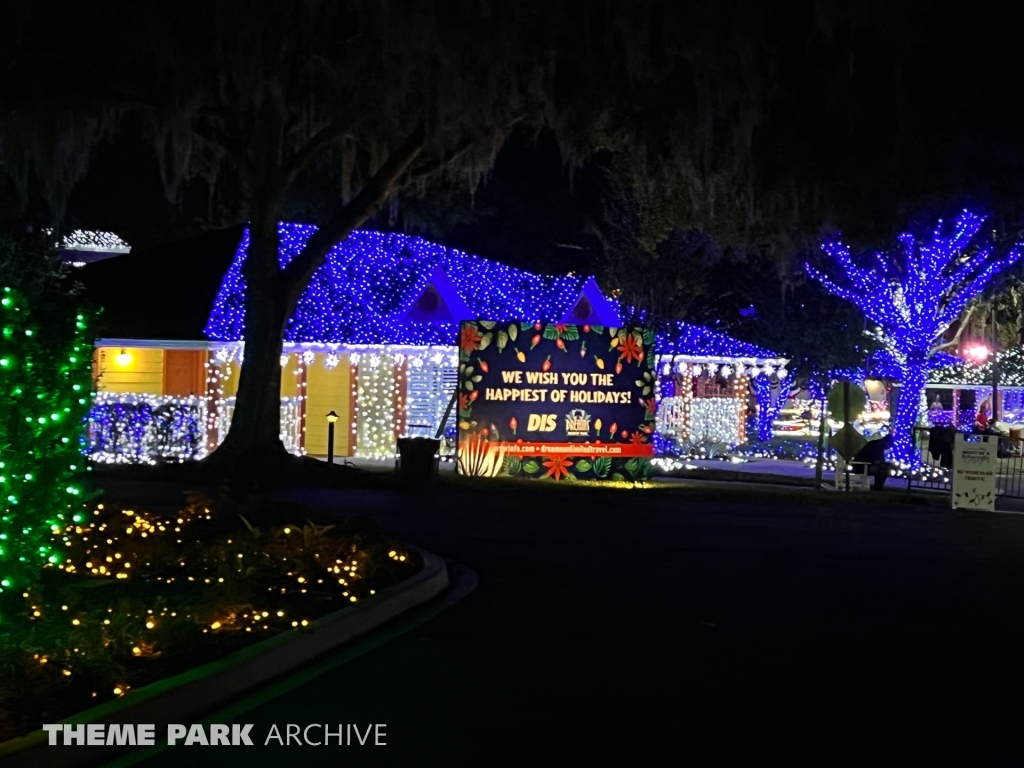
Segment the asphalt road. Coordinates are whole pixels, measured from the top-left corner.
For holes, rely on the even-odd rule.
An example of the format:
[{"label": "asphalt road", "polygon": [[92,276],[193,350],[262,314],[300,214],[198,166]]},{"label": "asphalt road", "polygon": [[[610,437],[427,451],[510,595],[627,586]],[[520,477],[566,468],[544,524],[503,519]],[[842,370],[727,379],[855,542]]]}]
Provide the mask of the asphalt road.
[{"label": "asphalt road", "polygon": [[234,722],[255,723],[254,734],[291,723],[386,723],[387,746],[280,747],[168,749],[143,765],[199,765],[293,766],[311,760],[350,765],[798,765],[1019,765],[1024,763],[1024,516],[969,513],[896,503],[824,504],[812,492],[719,489],[550,493],[496,486],[408,498],[382,492],[311,491],[302,498],[320,507],[323,516],[369,513],[406,539],[463,564],[480,575],[477,590],[416,628],[241,715]]}]

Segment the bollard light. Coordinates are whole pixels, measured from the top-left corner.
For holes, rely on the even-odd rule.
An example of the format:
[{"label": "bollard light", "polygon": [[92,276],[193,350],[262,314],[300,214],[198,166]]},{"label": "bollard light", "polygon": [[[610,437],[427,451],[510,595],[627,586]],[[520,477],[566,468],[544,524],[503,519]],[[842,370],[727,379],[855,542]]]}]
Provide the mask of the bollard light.
[{"label": "bollard light", "polygon": [[328,456],[328,463],[333,464],[334,452],[334,444],[335,424],[339,418],[335,411],[331,410],[326,416],[328,423],[328,444],[327,448]]}]

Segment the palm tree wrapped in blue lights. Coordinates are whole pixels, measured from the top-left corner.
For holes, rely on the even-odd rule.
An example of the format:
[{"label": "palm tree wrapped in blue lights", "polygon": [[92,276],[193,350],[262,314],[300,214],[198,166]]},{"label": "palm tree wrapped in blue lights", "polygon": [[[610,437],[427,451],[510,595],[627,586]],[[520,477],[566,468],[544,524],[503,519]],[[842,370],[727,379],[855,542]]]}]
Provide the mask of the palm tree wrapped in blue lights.
[{"label": "palm tree wrapped in blue lights", "polygon": [[977,237],[987,217],[964,210],[950,227],[940,219],[930,237],[919,239],[907,232],[898,236],[895,249],[875,253],[858,264],[840,237],[823,241],[820,247],[836,268],[834,278],[806,264],[807,273],[832,293],[855,304],[876,327],[867,333],[881,343],[882,364],[898,377],[902,385],[893,427],[893,455],[903,465],[918,466],[920,458],[913,446],[912,428],[917,421],[929,371],[957,360],[943,351],[957,342],[945,342],[942,336],[994,277],[1024,256],[1024,244],[1018,242],[999,256],[993,244]]}]

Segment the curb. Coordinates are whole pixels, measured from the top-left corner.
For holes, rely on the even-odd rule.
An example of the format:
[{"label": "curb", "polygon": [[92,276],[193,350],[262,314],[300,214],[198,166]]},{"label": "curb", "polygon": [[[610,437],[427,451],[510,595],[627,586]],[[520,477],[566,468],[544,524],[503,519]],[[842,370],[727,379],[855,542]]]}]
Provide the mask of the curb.
[{"label": "curb", "polygon": [[[59,722],[71,724],[92,723],[155,723],[157,737],[166,732],[166,723],[191,723],[198,716],[307,663],[338,646],[367,633],[384,623],[440,594],[449,584],[448,570],[443,559],[418,548],[410,547],[422,554],[424,568],[414,576],[379,593],[374,600],[341,609],[318,619],[307,630],[279,634],[213,662],[137,690],[123,697],[85,711]],[[125,748],[114,745],[85,749],[78,747],[48,746],[46,732],[40,730],[0,744],[0,760],[6,768],[36,768],[40,765],[56,768],[89,765],[122,753]]]},{"label": "curb", "polygon": [[[437,615],[469,595],[478,585],[479,577],[475,572],[453,561],[446,560],[450,583],[443,593],[428,602],[412,608],[380,628],[348,644],[323,658],[243,695],[221,709],[211,710],[195,721],[204,724],[242,722],[246,714],[336,668],[352,661],[431,620]],[[133,768],[168,749],[165,738],[157,738],[154,746],[133,748],[125,747],[131,751],[106,763],[107,768]]]}]

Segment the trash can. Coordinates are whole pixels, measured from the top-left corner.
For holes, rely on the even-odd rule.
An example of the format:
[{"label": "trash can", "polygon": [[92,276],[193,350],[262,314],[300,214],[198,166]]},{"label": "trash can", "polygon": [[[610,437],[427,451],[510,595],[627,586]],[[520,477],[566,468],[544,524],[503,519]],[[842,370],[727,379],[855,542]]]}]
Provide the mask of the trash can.
[{"label": "trash can", "polygon": [[427,490],[433,488],[437,476],[438,466],[437,452],[440,446],[440,440],[422,437],[404,437],[398,439],[399,465],[399,479],[402,486],[408,490]]}]

